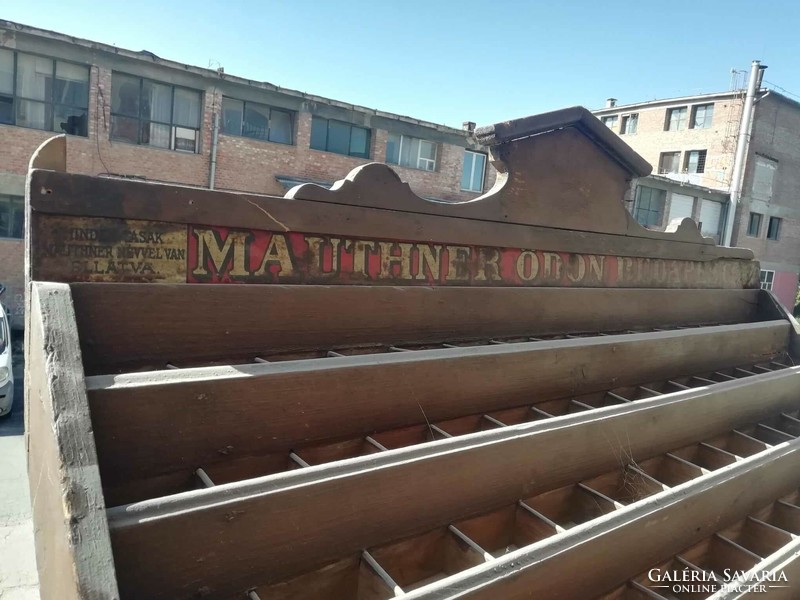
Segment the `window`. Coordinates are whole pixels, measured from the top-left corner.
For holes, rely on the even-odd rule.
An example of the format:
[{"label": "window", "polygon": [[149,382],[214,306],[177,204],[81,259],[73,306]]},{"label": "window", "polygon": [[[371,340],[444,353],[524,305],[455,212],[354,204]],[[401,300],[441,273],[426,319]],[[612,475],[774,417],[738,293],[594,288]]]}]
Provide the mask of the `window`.
[{"label": "window", "polygon": [[370,141],[370,130],[340,121],[326,119],[314,116],[312,120],[312,127],[310,148],[314,149],[369,159]]},{"label": "window", "polygon": [[680,152],[668,152],[660,154],[659,167],[659,173],[679,173]]},{"label": "window", "polygon": [[126,142],[188,152],[198,152],[200,123],[201,119],[201,96],[200,92],[114,72],[112,76],[111,125],[111,140]]},{"label": "window", "polygon": [[622,116],[621,134],[634,134],[637,132],[638,124],[638,114],[632,114]]},{"label": "window", "polygon": [[752,188],[752,196],[757,199],[768,201],[772,200],[774,177],[779,162],[759,155],[755,156],[755,167]]},{"label": "window", "polygon": [[690,127],[696,129],[706,129],[712,126],[714,104],[707,104],[705,105],[699,105],[692,108],[692,118]]},{"label": "window", "polygon": [[432,142],[412,137],[390,133],[387,144],[386,162],[397,165],[431,171],[435,171],[436,165],[437,145]]},{"label": "window", "polygon": [[89,73],[89,67],[0,48],[0,123],[76,135],[87,136]]},{"label": "window", "polygon": [[465,150],[461,184],[461,189],[468,191],[481,192],[483,188],[486,160],[485,154]]},{"label": "window", "polygon": [[687,107],[680,107],[680,108],[667,109],[667,116],[665,129],[669,131],[678,131],[686,129],[688,113]]},{"label": "window", "polygon": [[771,270],[760,270],[760,279],[761,289],[768,290],[772,290],[774,277],[775,272]]},{"label": "window", "polygon": [[611,129],[615,131],[617,126],[619,117],[616,115],[612,116],[601,117],[601,122]]},{"label": "window", "polygon": [[223,133],[287,144],[293,144],[293,112],[274,108],[264,105],[237,100],[225,97],[222,103],[222,129]]},{"label": "window", "polygon": [[642,225],[646,227],[660,227],[662,222],[666,195],[666,191],[664,190],[642,186],[638,186],[636,193],[636,199],[634,213],[634,218]]},{"label": "window", "polygon": [[778,240],[779,236],[780,228],[782,219],[775,217],[770,217],[768,222],[767,239],[770,240]]},{"label": "window", "polygon": [[706,150],[700,150],[696,151],[690,151],[686,153],[686,157],[684,169],[689,173],[704,173],[704,169],[706,160]]},{"label": "window", "polygon": [[24,198],[20,196],[13,196],[0,194],[0,237],[5,238],[23,238],[24,226]]},{"label": "window", "polygon": [[751,212],[749,217],[749,221],[748,226],[747,235],[753,237],[759,237],[760,233],[760,228],[762,219],[762,215],[758,213]]}]

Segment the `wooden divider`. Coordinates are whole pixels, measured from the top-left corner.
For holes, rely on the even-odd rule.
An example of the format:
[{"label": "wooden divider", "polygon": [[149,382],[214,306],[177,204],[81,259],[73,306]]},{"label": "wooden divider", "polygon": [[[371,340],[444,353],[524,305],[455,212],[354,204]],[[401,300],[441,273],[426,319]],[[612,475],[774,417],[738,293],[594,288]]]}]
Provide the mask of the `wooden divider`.
[{"label": "wooden divider", "polygon": [[85,390],[73,310],[68,285],[36,282],[30,289],[31,316],[26,338],[26,435],[29,449],[28,464],[41,597],[71,600],[119,598],[115,575],[96,454]]},{"label": "wooden divider", "polygon": [[[671,553],[677,553],[687,546],[744,517],[800,485],[800,440],[770,449],[674,489],[657,495],[593,521],[591,526],[577,527],[558,537],[540,542],[505,556],[493,563],[476,567],[458,576],[442,580],[405,596],[409,600],[443,600],[455,597],[467,600],[519,600],[533,598],[591,598],[618,585],[634,572],[647,568]],[[614,560],[604,559],[613,552]]]},{"label": "wooden divider", "polygon": [[108,489],[124,484],[130,490],[140,481],[151,495],[177,491],[160,487],[157,477],[178,472],[186,479],[198,466],[291,450],[319,441],[341,439],[414,424],[431,422],[574,395],[764,360],[783,352],[788,342],[788,325],[784,320],[759,323],[641,334],[337,358],[321,360],[192,369],[88,378],[87,384],[104,485]]},{"label": "wooden divider", "polygon": [[235,484],[230,484],[108,510],[120,589],[142,598],[190,598],[201,585],[207,594],[222,595],[246,588],[255,579],[267,582],[290,576],[373,545],[427,530],[613,469],[616,464],[639,461],[796,407],[799,367],[595,411],[466,436]]},{"label": "wooden divider", "polygon": [[231,361],[288,352],[384,344],[425,343],[522,335],[539,335],[749,322],[758,319],[759,290],[552,289],[367,287],[363,286],[208,286],[112,284],[71,284],[87,374],[99,374],[144,367],[162,369],[167,362],[181,365],[216,360]]}]

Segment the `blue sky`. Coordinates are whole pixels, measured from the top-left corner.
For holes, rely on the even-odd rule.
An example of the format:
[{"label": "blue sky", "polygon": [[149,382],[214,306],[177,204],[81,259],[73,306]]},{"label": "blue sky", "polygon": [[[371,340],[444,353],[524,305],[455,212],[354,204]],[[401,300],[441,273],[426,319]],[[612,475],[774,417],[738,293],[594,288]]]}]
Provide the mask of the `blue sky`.
[{"label": "blue sky", "polygon": [[747,70],[752,59],[760,59],[769,66],[764,79],[800,95],[800,4],[794,0],[776,0],[766,3],[724,0],[654,2],[645,0],[563,1],[391,0],[232,0],[226,1],[144,0],[128,1],[0,0],[0,17],[133,50],[146,49],[162,57],[199,66],[223,66],[228,73],[396,113],[459,127],[465,119],[484,124],[577,104],[597,109],[611,95],[625,103],[730,89],[731,69]]}]

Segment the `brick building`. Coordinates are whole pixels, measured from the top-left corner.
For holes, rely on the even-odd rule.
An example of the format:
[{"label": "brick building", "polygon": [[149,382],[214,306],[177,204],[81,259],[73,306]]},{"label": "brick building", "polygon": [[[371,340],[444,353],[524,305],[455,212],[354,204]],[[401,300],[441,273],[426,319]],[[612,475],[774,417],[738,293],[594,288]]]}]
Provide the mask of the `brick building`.
[{"label": "brick building", "polygon": [[[745,90],[732,91],[617,106],[615,99],[609,99],[606,107],[594,112],[600,119],[654,166],[653,175],[634,182],[627,203],[634,217],[643,225],[663,230],[675,219],[692,218],[699,223],[703,234],[722,242],[729,213],[736,152],[745,103]],[[752,248],[761,264],[762,287],[772,290],[785,306],[794,308],[800,269],[800,103],[771,90],[757,89],[755,96],[739,185],[740,192],[733,220],[730,245]]]},{"label": "brick building", "polygon": [[211,70],[164,60],[146,51],[136,52],[0,20],[0,283],[7,289],[1,300],[11,309],[13,325],[22,327],[23,270],[24,186],[28,160],[38,145],[56,133],[69,133],[67,170],[92,175],[129,177],[219,189],[281,195],[298,183],[309,181],[329,185],[363,163],[388,162],[418,195],[446,201],[471,200],[493,185],[496,173],[488,163],[486,152],[471,140],[469,123],[463,130],[336,101],[226,74],[222,69]]}]

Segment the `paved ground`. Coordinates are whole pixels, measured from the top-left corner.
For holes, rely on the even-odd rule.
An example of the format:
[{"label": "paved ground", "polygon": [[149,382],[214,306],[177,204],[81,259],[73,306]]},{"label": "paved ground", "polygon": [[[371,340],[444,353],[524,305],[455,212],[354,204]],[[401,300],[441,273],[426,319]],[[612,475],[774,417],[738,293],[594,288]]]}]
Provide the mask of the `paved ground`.
[{"label": "paved ground", "polygon": [[9,417],[0,419],[0,600],[39,600],[38,583],[34,553],[33,535],[23,433],[23,381],[21,367],[15,369],[15,409]]}]

